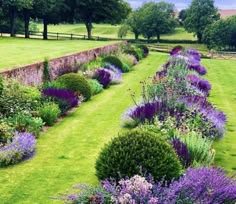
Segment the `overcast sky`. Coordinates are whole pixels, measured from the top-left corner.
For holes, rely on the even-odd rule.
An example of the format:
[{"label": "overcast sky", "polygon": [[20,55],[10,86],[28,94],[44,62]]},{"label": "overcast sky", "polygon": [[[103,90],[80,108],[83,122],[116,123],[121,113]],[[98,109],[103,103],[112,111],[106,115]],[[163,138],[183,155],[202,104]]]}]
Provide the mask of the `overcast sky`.
[{"label": "overcast sky", "polygon": [[[215,2],[216,6],[220,9],[236,9],[236,0],[215,0]],[[177,9],[180,10],[186,8],[191,2],[191,0],[165,0],[166,2],[170,2],[175,4]],[[149,0],[125,0],[128,1],[134,9],[140,6],[145,2],[151,1]],[[161,0],[159,0],[151,0],[157,2]]]}]

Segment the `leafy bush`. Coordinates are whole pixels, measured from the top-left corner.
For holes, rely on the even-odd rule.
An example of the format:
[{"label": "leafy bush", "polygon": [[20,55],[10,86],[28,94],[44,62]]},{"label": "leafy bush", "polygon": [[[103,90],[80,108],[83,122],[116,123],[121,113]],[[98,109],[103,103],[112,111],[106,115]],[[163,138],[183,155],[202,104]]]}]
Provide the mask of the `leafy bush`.
[{"label": "leafy bush", "polygon": [[127,176],[130,177],[140,173],[141,170],[154,176],[154,180],[160,180],[164,177],[167,181],[180,176],[181,166],[177,156],[172,147],[166,142],[156,135],[152,133],[145,131],[138,130],[134,130],[121,135],[120,135],[112,140],[108,145],[106,145],[100,154],[96,162],[96,174],[100,180],[112,178],[118,180]]},{"label": "leafy bush", "polygon": [[91,87],[92,93],[92,95],[95,95],[101,93],[103,91],[103,87],[97,80],[93,79],[89,79],[88,81]]},{"label": "leafy bush", "polygon": [[84,71],[89,70],[93,70],[101,67],[102,65],[102,59],[103,58],[100,57],[96,58],[96,59],[82,65],[82,70]]},{"label": "leafy bush", "polygon": [[58,82],[64,84],[66,88],[67,89],[74,92],[78,92],[84,96],[85,100],[89,100],[90,99],[92,95],[91,91],[91,87],[89,85],[88,81],[82,76],[78,74],[72,73],[68,74],[66,74],[62,76],[57,79]]},{"label": "leafy bush", "polygon": [[2,142],[3,144],[6,143],[12,139],[14,131],[14,127],[13,129],[10,125],[9,126],[7,122],[0,120],[0,147]]},{"label": "leafy bush", "polygon": [[121,52],[117,52],[116,55],[120,60],[121,61],[123,62],[123,66],[125,64],[129,67],[131,68],[134,64],[134,57],[128,54]]},{"label": "leafy bush", "polygon": [[57,119],[61,112],[59,106],[57,104],[50,102],[52,103],[45,103],[39,110],[39,115],[45,123],[46,125],[51,126],[55,123]]},{"label": "leafy bush", "polygon": [[47,82],[42,85],[42,89],[52,88],[57,89],[66,89],[66,88],[65,84],[62,83],[56,80],[48,82]]},{"label": "leafy bush", "polygon": [[11,126],[15,128],[16,131],[21,132],[28,132],[34,134],[35,136],[39,136],[40,132],[41,131],[44,124],[41,118],[36,118],[31,116],[31,115],[20,113],[19,113],[15,115],[7,119],[7,120]]},{"label": "leafy bush", "polygon": [[99,186],[97,187],[93,187],[86,185],[77,185],[73,187],[76,189],[78,189],[79,193],[75,193],[67,195],[65,195],[62,197],[58,199],[66,202],[64,203],[69,203],[80,204],[84,203],[85,204],[111,204],[112,202],[111,195],[103,188]]},{"label": "leafy bush", "polygon": [[12,165],[18,163],[23,160],[30,158],[34,154],[36,141],[35,137],[32,134],[28,133],[16,133],[16,134],[13,138],[12,142],[10,142],[4,146],[2,147],[0,147],[0,167],[6,167],[4,166]]},{"label": "leafy bush", "polygon": [[137,45],[137,47],[141,49],[143,52],[144,57],[146,57],[149,53],[149,49],[146,45],[140,44],[142,45]]},{"label": "leafy bush", "polygon": [[64,114],[71,108],[75,107],[79,104],[79,100],[78,99],[74,94],[73,92],[66,90],[62,89],[48,88],[42,91],[43,96],[47,99],[51,100],[51,101],[56,103],[58,104],[62,114]]},{"label": "leafy bush", "polygon": [[115,66],[116,67],[123,71],[123,63],[122,62],[118,57],[114,56],[108,56],[103,59],[103,63],[106,63],[104,64],[108,63]]},{"label": "leafy bush", "polygon": [[41,104],[40,99],[41,101],[41,95],[40,91],[36,88],[34,87],[24,86],[15,81],[6,81],[4,84],[4,88],[2,92],[2,95],[0,95],[0,113],[6,117],[11,116],[20,112],[32,113],[32,112],[36,111]]},{"label": "leafy bush", "polygon": [[143,57],[143,53],[141,49],[140,48],[130,47],[126,49],[125,52],[125,53],[135,56],[135,57],[139,62]]},{"label": "leafy bush", "polygon": [[0,95],[1,97],[4,87],[4,81],[2,77],[0,77]]},{"label": "leafy bush", "polygon": [[206,138],[202,138],[202,137],[194,133],[189,133],[188,135],[184,136],[181,137],[181,139],[186,145],[190,155],[192,165],[196,165],[198,166],[200,165],[205,166],[209,166],[213,163],[215,155],[215,151],[212,148],[212,141]]}]

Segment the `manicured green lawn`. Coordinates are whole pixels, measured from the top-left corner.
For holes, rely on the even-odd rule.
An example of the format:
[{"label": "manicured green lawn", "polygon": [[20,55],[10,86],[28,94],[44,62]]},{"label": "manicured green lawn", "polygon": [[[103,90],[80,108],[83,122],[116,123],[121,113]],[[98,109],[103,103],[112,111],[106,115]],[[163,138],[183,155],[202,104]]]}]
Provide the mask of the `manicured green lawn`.
[{"label": "manicured green lawn", "polygon": [[124,112],[129,106],[133,105],[128,89],[130,88],[137,93],[140,93],[140,84],[139,82],[151,76],[157,71],[158,67],[166,61],[167,56],[159,53],[153,53],[148,58],[143,60],[140,64],[136,66],[136,70],[124,75],[124,82],[120,85],[114,86],[95,97],[90,101],[82,105],[78,110],[50,129],[45,133],[41,135],[37,145],[37,154],[33,159],[22,163],[16,166],[4,169],[0,169],[0,203],[9,204],[35,204],[45,204],[54,202],[48,198],[60,192],[65,192],[66,189],[70,189],[75,184],[79,183],[96,184],[97,182],[94,165],[97,157],[102,147],[121,130],[121,117]]},{"label": "manicured green lawn", "polygon": [[0,63],[0,71],[9,68],[32,63],[40,61],[43,61],[45,57],[52,58],[59,57],[65,55],[74,53],[94,48],[103,46],[109,44],[116,43],[113,41],[108,42],[100,41],[94,41],[76,40],[70,41],[72,40],[64,40],[66,41],[61,40],[59,41],[55,40],[43,41],[44,40],[31,39],[0,37],[0,54],[1,58]]},{"label": "manicured green lawn", "polygon": [[[48,28],[50,32],[69,33],[84,35],[86,35],[87,34],[85,25],[83,24],[61,24],[59,25],[49,25],[49,28]],[[112,38],[117,38],[118,36],[118,32],[120,25],[99,24],[94,24],[93,33],[94,36],[98,36]],[[196,40],[196,37],[193,36],[193,34],[189,33],[184,30],[184,28],[176,28],[174,32],[169,34],[162,35],[161,37],[162,39],[177,40]],[[131,33],[127,33],[129,34],[126,37],[126,39],[133,39],[134,37],[135,36]],[[41,32],[43,30],[43,26],[40,23],[38,26]]]},{"label": "manicured green lawn", "polygon": [[214,104],[226,113],[228,117],[227,134],[223,140],[215,143],[216,155],[216,165],[224,167],[228,172],[234,171],[235,174],[236,170],[236,60],[203,60],[204,65],[208,68],[208,73],[207,77],[212,84],[213,88],[210,99]]}]

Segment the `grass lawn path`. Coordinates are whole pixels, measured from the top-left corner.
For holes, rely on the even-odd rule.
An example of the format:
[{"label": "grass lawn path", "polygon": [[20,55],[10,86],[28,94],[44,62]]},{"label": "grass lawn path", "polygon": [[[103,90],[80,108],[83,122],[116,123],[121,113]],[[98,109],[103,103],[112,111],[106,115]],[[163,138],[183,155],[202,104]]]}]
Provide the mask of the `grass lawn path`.
[{"label": "grass lawn path", "polygon": [[203,64],[207,67],[208,71],[207,78],[211,83],[213,85],[210,97],[210,101],[217,105],[215,106],[226,113],[228,119],[227,128],[227,133],[224,139],[220,141],[215,143],[214,147],[216,150],[216,155],[215,162],[217,166],[221,166],[225,169],[230,173],[234,173],[235,175],[236,169],[236,60],[203,60]]},{"label": "grass lawn path", "polygon": [[143,60],[140,64],[136,66],[134,71],[124,75],[124,82],[120,85],[114,86],[95,97],[90,101],[83,104],[79,109],[43,134],[38,141],[37,146],[37,154],[33,159],[12,167],[4,169],[0,169],[0,204],[32,204],[37,203],[41,204],[54,203],[49,197],[55,195],[59,192],[65,192],[66,189],[70,189],[75,184],[80,183],[97,184],[94,165],[97,157],[102,147],[114,136],[121,130],[121,116],[124,112],[132,103],[128,89],[140,93],[140,82],[155,73],[160,65],[166,61],[167,56],[159,53],[152,53],[148,58]]}]

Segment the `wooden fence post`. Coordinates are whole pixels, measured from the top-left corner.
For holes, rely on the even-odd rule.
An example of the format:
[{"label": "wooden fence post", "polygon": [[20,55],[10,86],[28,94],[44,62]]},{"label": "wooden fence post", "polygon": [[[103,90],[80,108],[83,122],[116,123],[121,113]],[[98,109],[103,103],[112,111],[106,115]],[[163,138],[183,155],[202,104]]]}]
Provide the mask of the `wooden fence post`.
[{"label": "wooden fence post", "polygon": [[57,40],[59,40],[59,33],[57,33]]},{"label": "wooden fence post", "polygon": [[73,40],[73,34],[71,34],[71,40]]}]

